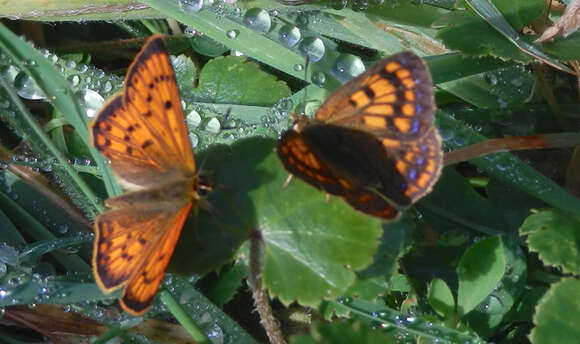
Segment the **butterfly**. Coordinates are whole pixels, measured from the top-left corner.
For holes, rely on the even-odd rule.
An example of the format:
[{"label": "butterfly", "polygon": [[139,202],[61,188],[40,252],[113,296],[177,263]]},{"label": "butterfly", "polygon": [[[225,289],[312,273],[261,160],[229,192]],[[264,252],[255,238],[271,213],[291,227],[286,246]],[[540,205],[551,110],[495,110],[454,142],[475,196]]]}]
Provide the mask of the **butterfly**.
[{"label": "butterfly", "polygon": [[105,104],[91,125],[91,144],[108,159],[120,185],[125,189],[126,193],[106,200],[107,210],[94,220],[95,237],[92,264],[96,282],[105,293],[124,287],[121,303],[122,309],[135,316],[145,313],[152,304],[175,248],[183,226],[193,205],[205,195],[212,186],[197,175],[194,156],[187,131],[175,76],[162,34],[150,38],[131,64],[127,72],[123,91]]},{"label": "butterfly", "polygon": [[435,105],[431,75],[424,61],[412,52],[403,52],[382,60],[362,74],[346,83],[329,97],[317,111],[314,120],[302,115],[298,117],[292,129],[285,131],[278,142],[277,153],[284,166],[290,173],[317,188],[342,198],[355,209],[367,214],[387,220],[396,219],[400,212],[397,208],[406,208],[428,193],[440,175],[443,156],[440,137],[434,122]]}]

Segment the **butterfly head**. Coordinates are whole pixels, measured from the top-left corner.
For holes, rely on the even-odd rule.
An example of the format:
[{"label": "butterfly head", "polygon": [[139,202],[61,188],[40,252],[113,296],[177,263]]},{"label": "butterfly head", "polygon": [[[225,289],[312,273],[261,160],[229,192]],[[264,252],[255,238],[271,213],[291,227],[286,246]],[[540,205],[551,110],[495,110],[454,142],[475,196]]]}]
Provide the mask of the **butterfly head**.
[{"label": "butterfly head", "polygon": [[216,184],[206,176],[205,176],[200,175],[196,176],[196,183],[194,183],[193,191],[197,199],[204,199],[209,193],[212,190],[216,187]]},{"label": "butterfly head", "polygon": [[310,118],[303,114],[298,115],[293,113],[290,115],[293,122],[292,126],[293,128],[296,132],[300,132],[307,126],[313,122],[314,120]]}]

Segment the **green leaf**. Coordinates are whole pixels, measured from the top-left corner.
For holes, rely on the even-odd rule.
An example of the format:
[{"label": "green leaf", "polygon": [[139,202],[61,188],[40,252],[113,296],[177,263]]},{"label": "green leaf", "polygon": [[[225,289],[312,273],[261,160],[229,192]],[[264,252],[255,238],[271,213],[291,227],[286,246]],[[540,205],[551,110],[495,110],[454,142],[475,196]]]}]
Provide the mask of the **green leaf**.
[{"label": "green leaf", "polygon": [[545,264],[561,268],[567,273],[578,273],[580,270],[580,230],[580,219],[565,212],[554,210],[544,210],[527,218],[520,229],[520,235],[527,235],[526,243],[527,241],[530,251],[538,253],[540,258]]},{"label": "green leaf", "polygon": [[351,324],[344,322],[336,322],[334,323],[325,323],[313,324],[311,335],[299,335],[291,337],[290,344],[309,344],[318,343],[353,344],[351,343],[379,344],[398,343],[392,334],[390,335],[386,333],[372,329],[367,325],[358,322]]},{"label": "green leaf", "polygon": [[552,41],[543,42],[542,47],[546,52],[557,57],[562,60],[575,60],[580,58],[580,32],[576,31],[569,36],[565,38],[561,37],[557,37]]},{"label": "green leaf", "polygon": [[493,3],[500,11],[515,30],[520,31],[525,25],[529,25],[531,23],[544,13],[546,9],[545,1],[541,0],[494,0]]},{"label": "green leaf", "polygon": [[408,314],[402,313],[392,309],[363,300],[349,297],[347,298],[342,298],[334,302],[339,307],[344,308],[361,318],[370,321],[373,328],[386,328],[396,335],[403,334],[406,338],[412,335],[423,337],[439,342],[464,343],[468,341],[474,343],[478,340],[476,337],[462,332],[439,325],[427,320]]},{"label": "green leaf", "polygon": [[533,344],[554,343],[576,343],[580,337],[580,329],[577,325],[580,318],[580,305],[577,300],[580,300],[580,281],[573,278],[567,278],[551,286],[549,291],[544,295],[536,309],[536,313],[534,317],[534,324],[537,326],[531,331],[530,338]]},{"label": "green leaf", "polygon": [[381,233],[380,221],[355,211],[340,199],[334,198],[327,202],[323,193],[295,178],[286,189],[279,191],[288,173],[282,169],[277,158],[272,155],[267,162],[276,166],[279,172],[276,178],[264,184],[252,195],[259,213],[259,226],[266,245],[264,267],[262,278],[264,286],[270,291],[270,295],[279,297],[283,303],[288,304],[297,300],[303,305],[315,306],[323,299],[331,299],[343,294],[355,279],[355,271],[365,268],[372,262],[372,258],[378,246]]},{"label": "green leaf", "polygon": [[[530,166],[522,161],[512,154],[508,153],[496,153],[470,160],[471,163],[482,169],[506,185],[515,187],[543,201],[552,206],[580,215],[580,200],[562,188],[552,180],[546,177]],[[437,112],[437,121],[439,130],[447,148],[456,149],[485,139],[483,136],[460,121],[452,118],[441,112]]]},{"label": "green leaf", "polygon": [[241,243],[247,239],[252,231],[260,231],[265,244],[264,266],[262,276],[263,286],[269,290],[270,294],[287,304],[297,300],[304,305],[315,306],[322,300],[335,298],[345,292],[355,279],[355,271],[368,267],[378,246],[381,233],[380,221],[357,212],[340,199],[334,198],[327,202],[323,193],[295,178],[285,190],[280,189],[288,175],[273,152],[273,140],[255,139],[238,140],[232,147],[214,147],[198,160],[204,161],[204,168],[211,172],[212,178],[218,186],[207,198],[215,214],[200,211],[197,220],[192,219],[189,223],[199,226],[184,230],[171,264],[180,273],[204,272],[215,268],[230,260]]},{"label": "green leaf", "polygon": [[200,54],[212,57],[216,57],[221,55],[230,49],[228,47],[222,44],[217,42],[206,35],[195,34],[194,36],[190,38],[190,42],[193,50]]},{"label": "green leaf", "polygon": [[196,76],[196,67],[189,57],[183,55],[179,55],[179,56],[171,58],[172,65],[174,69],[176,77],[176,80],[181,89],[191,89]]},{"label": "green leaf", "polygon": [[469,313],[478,304],[490,294],[500,280],[504,273],[505,269],[505,258],[502,243],[500,237],[490,237],[480,241],[473,245],[465,252],[461,258],[457,269],[459,281],[457,305],[458,313],[462,315]]},{"label": "green leaf", "polygon": [[247,267],[241,260],[237,260],[234,264],[226,269],[224,269],[218,274],[217,279],[211,286],[205,294],[212,302],[221,307],[233,299],[238,290],[242,286],[247,275]]},{"label": "green leaf", "polygon": [[197,101],[212,103],[228,103],[261,106],[272,106],[281,98],[290,96],[291,92],[284,82],[276,80],[274,76],[264,72],[260,69],[259,65],[253,62],[249,62],[241,57],[228,56],[224,57],[218,57],[208,62],[204,67],[201,72],[199,80],[199,88],[193,92]]},{"label": "green leaf", "polygon": [[437,278],[432,280],[429,287],[428,300],[431,306],[440,316],[445,317],[451,317],[455,312],[455,301],[452,293],[448,285],[441,279]]},{"label": "green leaf", "polygon": [[505,272],[498,284],[488,296],[473,310],[466,315],[464,319],[470,326],[474,330],[483,338],[488,338],[493,335],[499,325],[505,321],[505,317],[524,292],[526,287],[527,279],[527,263],[525,255],[520,246],[521,242],[516,235],[502,236],[503,249],[506,263]]},{"label": "green leaf", "polygon": [[[531,62],[532,58],[522,52],[498,32],[493,29],[487,22],[477,16],[470,10],[452,12],[442,17],[434,24],[438,26],[446,26],[436,34],[445,44],[449,49],[458,50],[467,55],[482,56],[489,55],[505,59],[509,59],[521,62]],[[469,32],[469,34],[464,33]]]}]

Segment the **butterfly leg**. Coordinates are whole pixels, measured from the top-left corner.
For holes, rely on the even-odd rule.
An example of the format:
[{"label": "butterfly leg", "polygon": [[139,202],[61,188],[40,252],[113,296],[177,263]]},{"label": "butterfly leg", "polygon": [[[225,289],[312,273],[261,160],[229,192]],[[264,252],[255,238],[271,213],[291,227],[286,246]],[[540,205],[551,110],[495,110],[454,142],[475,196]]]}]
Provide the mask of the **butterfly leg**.
[{"label": "butterfly leg", "polygon": [[283,184],[280,189],[283,190],[289,185],[293,178],[293,175],[291,174],[289,174],[286,180]]}]

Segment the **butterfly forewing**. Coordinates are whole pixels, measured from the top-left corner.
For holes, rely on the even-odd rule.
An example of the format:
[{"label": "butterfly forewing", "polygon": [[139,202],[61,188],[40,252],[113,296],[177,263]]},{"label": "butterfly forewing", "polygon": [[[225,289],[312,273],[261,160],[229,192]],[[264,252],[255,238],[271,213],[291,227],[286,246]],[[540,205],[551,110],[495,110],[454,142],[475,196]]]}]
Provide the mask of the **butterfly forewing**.
[{"label": "butterfly forewing", "polygon": [[373,133],[378,136],[403,141],[420,137],[433,125],[433,114],[435,109],[431,75],[427,67],[421,58],[410,52],[404,52],[392,56],[379,62],[362,74],[350,81],[330,96],[318,110],[316,114],[316,119],[329,124],[345,126]]},{"label": "butterfly forewing", "polygon": [[129,69],[125,82],[124,92],[110,100],[102,109],[92,125],[92,144],[104,154],[111,162],[112,169],[121,180],[126,188],[147,187],[158,183],[159,178],[171,179],[194,175],[195,164],[186,128],[175,78],[166,49],[161,36],[154,36],[140,53]]}]

